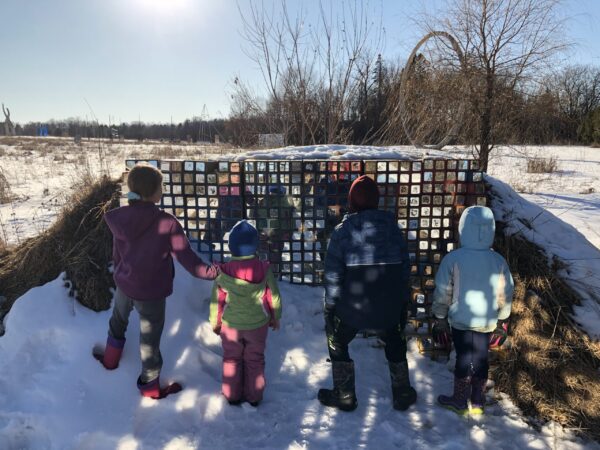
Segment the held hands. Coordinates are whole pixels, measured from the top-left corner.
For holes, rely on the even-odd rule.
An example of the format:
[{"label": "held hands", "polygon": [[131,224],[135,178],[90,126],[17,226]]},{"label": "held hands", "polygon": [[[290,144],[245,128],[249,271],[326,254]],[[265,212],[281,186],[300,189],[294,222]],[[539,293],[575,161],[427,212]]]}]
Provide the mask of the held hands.
[{"label": "held hands", "polygon": [[432,334],[434,342],[441,347],[449,349],[451,344],[451,330],[447,318],[440,319],[435,317],[432,328]]},{"label": "held hands", "polygon": [[508,336],[508,320],[498,320],[496,328],[492,333],[490,337],[489,348],[496,348],[502,346],[506,340]]}]

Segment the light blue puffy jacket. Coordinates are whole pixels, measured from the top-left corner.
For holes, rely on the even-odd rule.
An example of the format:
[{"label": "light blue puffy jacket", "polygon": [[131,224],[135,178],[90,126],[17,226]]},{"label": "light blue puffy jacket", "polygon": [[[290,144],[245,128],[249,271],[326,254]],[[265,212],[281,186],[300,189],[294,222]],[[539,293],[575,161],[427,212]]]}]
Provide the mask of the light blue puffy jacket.
[{"label": "light blue puffy jacket", "polygon": [[494,330],[499,319],[503,320],[509,317],[511,309],[514,284],[508,265],[503,257],[491,249],[495,231],[495,223],[492,211],[488,207],[474,206],[466,209],[460,219],[459,226],[460,248],[449,253],[442,260],[435,278],[436,285],[432,310],[435,317],[442,319],[447,317],[452,327],[461,330],[470,330],[480,332],[489,332]]}]

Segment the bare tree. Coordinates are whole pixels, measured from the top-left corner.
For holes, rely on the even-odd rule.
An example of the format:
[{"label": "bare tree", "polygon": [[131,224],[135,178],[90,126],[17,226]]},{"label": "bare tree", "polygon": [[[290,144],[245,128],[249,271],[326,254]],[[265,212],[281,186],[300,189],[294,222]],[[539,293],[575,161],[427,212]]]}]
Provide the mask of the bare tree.
[{"label": "bare tree", "polygon": [[549,78],[546,84],[546,88],[551,92],[555,93],[557,105],[561,115],[569,121],[570,128],[570,134],[569,139],[576,138],[577,127],[588,114],[600,106],[600,69],[596,67],[587,65],[576,65],[566,67]]},{"label": "bare tree", "polygon": [[470,107],[478,122],[478,134],[476,150],[481,163],[482,170],[487,170],[490,153],[498,142],[495,134],[499,108],[501,104],[500,94],[504,89],[516,89],[539,78],[540,69],[554,56],[568,46],[562,33],[564,22],[558,15],[558,7],[561,0],[450,0],[446,13],[436,18],[423,18],[422,23],[427,33],[440,28],[447,31],[457,39],[465,58],[468,80]]},{"label": "bare tree", "polygon": [[244,22],[243,36],[247,44],[246,53],[259,67],[269,96],[264,114],[279,118],[281,132],[287,133],[286,140],[303,145],[324,142],[337,142],[344,139],[345,130],[343,124],[358,86],[356,80],[357,63],[371,47],[377,47],[382,42],[382,29],[369,15],[369,4],[357,0],[336,2],[335,13],[332,0],[319,3],[319,10],[314,21],[309,23],[305,9],[290,11],[285,0],[281,0],[280,4],[269,11],[253,2],[249,3],[249,14],[240,13]]}]

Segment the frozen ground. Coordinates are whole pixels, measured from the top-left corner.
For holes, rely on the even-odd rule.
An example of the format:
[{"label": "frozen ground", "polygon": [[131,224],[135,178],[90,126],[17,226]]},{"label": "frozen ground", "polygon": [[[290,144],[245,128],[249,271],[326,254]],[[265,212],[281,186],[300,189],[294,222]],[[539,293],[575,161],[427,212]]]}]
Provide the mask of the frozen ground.
[{"label": "frozen ground", "polygon": [[[9,182],[16,201],[0,206],[0,236],[9,243],[16,243],[43,230],[52,223],[74,184],[88,174],[108,173],[116,176],[124,171],[124,158],[199,158],[203,157],[266,158],[280,157],[313,159],[327,157],[339,159],[364,158],[420,158],[423,152],[408,146],[388,147],[348,146],[337,145],[327,146],[289,147],[272,151],[254,151],[241,155],[227,156],[227,150],[222,147],[195,145],[173,145],[166,143],[137,143],[131,142],[110,144],[84,140],[83,145],[75,145],[71,139],[49,138],[0,138],[0,169]],[[501,147],[495,150],[488,174],[505,182],[527,199],[576,227],[591,242],[600,249],[600,232],[593,225],[598,222],[600,199],[600,150],[587,147],[543,146]],[[556,157],[558,170],[549,174],[527,174],[527,161],[535,157]],[[449,150],[450,156],[459,157],[469,154],[463,148]],[[449,154],[432,151],[436,155]]]},{"label": "frozen ground", "polygon": [[[412,381],[419,393],[419,403],[404,414],[391,409],[389,375],[382,350],[372,340],[358,339],[350,347],[357,364],[358,411],[347,415],[322,408],[315,398],[318,387],[331,384],[321,313],[321,289],[283,284],[284,312],[281,331],[270,333],[267,354],[268,384],[265,401],[257,411],[247,407],[229,407],[219,394],[221,345],[207,323],[209,283],[194,280],[178,267],[175,291],[169,302],[162,348],[165,361],[163,378],[181,380],[187,389],[160,402],[140,398],[134,385],[140,365],[137,350],[139,323],[133,314],[123,361],[117,371],[107,373],[90,355],[92,346],[105,338],[109,312],[93,313],[69,299],[60,279],[30,291],[17,301],[5,321],[7,332],[0,340],[0,446],[1,450],[32,449],[241,449],[258,448],[273,449],[438,448],[563,449],[598,448],[597,444],[586,446],[556,424],[547,424],[539,433],[525,423],[517,409],[502,394],[482,421],[465,420],[435,406],[435,395],[450,390],[452,375],[445,366],[420,355],[412,342],[409,355]],[[576,318],[590,331],[599,324],[597,296],[600,252],[593,227],[598,215],[598,177],[600,158],[593,149],[556,147],[500,149],[489,173],[494,191],[502,198],[495,210],[512,228],[543,246],[551,258],[554,254],[572,263],[564,274],[588,300]],[[51,141],[7,145],[0,139],[0,166],[18,199],[0,207],[3,238],[14,244],[50,225],[74,182],[89,173],[121,173],[124,157],[204,157],[202,147],[127,144],[101,147],[95,142],[84,144],[85,151],[65,140],[59,145],[48,145]],[[287,149],[269,154],[290,157],[419,157],[421,152],[408,148],[347,147],[332,146]],[[541,153],[558,156],[558,170],[551,174],[526,174],[526,160]],[[219,148],[208,150],[219,158]],[[457,149],[451,153],[459,157],[464,151]],[[523,198],[512,190],[524,191]]]},{"label": "frozen ground", "polygon": [[[600,249],[600,231],[596,225],[600,219],[600,149],[585,147],[547,146],[539,147],[532,146],[528,147],[499,148],[490,164],[489,174],[507,183],[523,197],[533,203],[540,206],[565,222],[572,225],[594,245]],[[557,168],[556,172],[537,174],[527,173],[527,161],[537,157],[556,159]],[[547,220],[542,213],[536,220],[541,221]]]},{"label": "frozen ground", "polygon": [[[546,250],[550,258],[559,256],[569,267],[562,274],[581,294],[586,303],[577,311],[577,320],[592,337],[600,338],[600,232],[595,224],[600,223],[600,149],[577,146],[516,146],[495,149],[490,162],[489,180],[497,186],[501,196],[511,200],[504,205],[497,204],[496,213],[515,226],[512,231],[524,234],[527,239],[540,243]],[[321,158],[344,159],[362,158],[373,159],[422,158],[423,150],[408,146],[385,147],[332,145],[297,147],[235,153],[220,146],[174,145],[156,142],[143,143],[129,142],[109,144],[91,140],[76,146],[71,139],[43,138],[0,138],[0,169],[9,182],[15,201],[0,206],[0,238],[12,245],[41,232],[52,223],[77,182],[87,177],[105,173],[116,177],[122,172],[125,158],[153,159],[168,158],[254,158],[317,159]],[[536,174],[527,172],[527,162],[535,158],[551,158],[556,160],[556,170],[551,173]],[[431,156],[469,157],[469,152],[464,148],[452,148],[446,151],[428,151]]]},{"label": "frozen ground", "polygon": [[127,335],[128,340],[121,364],[116,371],[106,371],[91,355],[92,346],[104,340],[109,312],[95,313],[80,306],[68,297],[60,279],[30,291],[16,303],[6,319],[7,333],[0,340],[0,447],[4,450],[112,449],[127,450],[167,449],[432,449],[568,449],[600,448],[594,444],[583,444],[556,424],[548,424],[540,431],[536,431],[524,422],[518,410],[503,395],[480,421],[464,419],[435,405],[436,394],[450,391],[452,374],[445,366],[420,355],[412,342],[408,356],[412,382],[420,395],[417,404],[404,413],[392,410],[388,369],[382,349],[375,346],[376,340],[357,338],[350,347],[357,369],[358,409],[352,413],[337,412],[321,406],[316,399],[317,388],[331,384],[321,312],[321,289],[282,284],[284,306],[281,330],[269,334],[267,354],[267,388],[264,402],[255,410],[246,404],[241,407],[230,407],[219,393],[221,353],[220,341],[212,332],[207,319],[210,282],[195,280],[177,266],[175,293],[169,298],[162,347],[164,360],[163,379],[183,381],[184,391],[160,401],[140,398],[134,385],[140,366],[138,347],[139,322],[134,312]]},{"label": "frozen ground", "polygon": [[14,201],[0,205],[0,239],[10,244],[17,244],[29,237],[35,236],[52,224],[57,215],[77,184],[84,180],[103,174],[118,176],[124,171],[126,157],[143,158],[202,158],[208,155],[217,156],[226,151],[224,146],[185,144],[172,145],[168,143],[150,142],[141,144],[131,141],[111,143],[85,139],[80,145],[74,144],[73,139],[53,138],[12,138],[0,137],[0,171],[8,181]]}]

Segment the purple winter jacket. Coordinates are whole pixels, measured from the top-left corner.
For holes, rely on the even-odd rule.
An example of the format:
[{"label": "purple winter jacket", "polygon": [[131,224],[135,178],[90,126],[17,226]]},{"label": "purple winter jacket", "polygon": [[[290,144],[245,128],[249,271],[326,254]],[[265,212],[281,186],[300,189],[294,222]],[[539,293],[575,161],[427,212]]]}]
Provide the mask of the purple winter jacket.
[{"label": "purple winter jacket", "polygon": [[117,286],[129,297],[136,300],[155,300],[164,298],[172,294],[174,271],[172,256],[191,274],[196,277],[211,280],[217,278],[218,272],[217,266],[208,266],[194,252],[180,224],[174,216],[163,211],[151,202],[136,202],[135,204],[118,208],[110,211],[105,215],[105,220],[113,235],[113,244],[114,280]]}]

